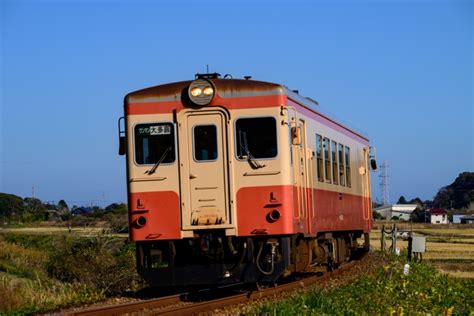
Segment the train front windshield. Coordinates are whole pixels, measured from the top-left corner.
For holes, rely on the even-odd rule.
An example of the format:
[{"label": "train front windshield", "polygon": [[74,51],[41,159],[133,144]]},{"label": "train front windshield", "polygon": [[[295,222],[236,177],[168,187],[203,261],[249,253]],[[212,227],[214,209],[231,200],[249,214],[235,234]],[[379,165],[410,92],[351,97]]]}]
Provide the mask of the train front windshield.
[{"label": "train front windshield", "polygon": [[142,165],[154,164],[161,160],[162,163],[173,163],[175,159],[174,130],[172,123],[152,123],[150,124],[140,124],[135,126],[135,158],[137,164]]},{"label": "train front windshield", "polygon": [[253,158],[260,159],[267,159],[276,157],[278,153],[277,146],[276,119],[272,117],[264,117],[262,118],[244,118],[236,120],[236,131],[237,153],[238,157],[242,159],[245,155],[251,154]]}]

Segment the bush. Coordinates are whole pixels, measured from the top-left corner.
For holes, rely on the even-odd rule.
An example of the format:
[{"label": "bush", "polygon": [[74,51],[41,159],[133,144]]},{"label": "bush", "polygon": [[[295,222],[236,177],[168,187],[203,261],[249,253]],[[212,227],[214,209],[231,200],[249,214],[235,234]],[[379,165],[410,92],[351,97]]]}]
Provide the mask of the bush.
[{"label": "bush", "polygon": [[57,247],[55,252],[51,254],[47,267],[48,273],[52,276],[62,281],[72,283],[80,283],[92,288],[102,291],[107,295],[113,295],[121,293],[128,290],[135,290],[139,284],[139,278],[136,272],[136,265],[133,245],[125,241],[103,236],[98,236],[94,238],[77,238],[65,236]]}]

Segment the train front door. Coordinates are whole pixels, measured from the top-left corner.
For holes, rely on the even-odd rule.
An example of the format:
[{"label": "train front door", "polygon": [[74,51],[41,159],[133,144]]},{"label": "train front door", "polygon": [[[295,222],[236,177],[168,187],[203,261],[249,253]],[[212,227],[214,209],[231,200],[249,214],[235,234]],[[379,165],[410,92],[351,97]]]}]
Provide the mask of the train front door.
[{"label": "train front door", "polygon": [[185,168],[181,168],[182,190],[182,203],[183,229],[208,229],[228,226],[230,217],[229,215],[228,180],[227,129],[225,113],[218,111],[204,111],[202,112],[191,112],[186,115],[185,122],[185,129],[182,134],[185,139],[180,139],[181,153],[181,164]]}]

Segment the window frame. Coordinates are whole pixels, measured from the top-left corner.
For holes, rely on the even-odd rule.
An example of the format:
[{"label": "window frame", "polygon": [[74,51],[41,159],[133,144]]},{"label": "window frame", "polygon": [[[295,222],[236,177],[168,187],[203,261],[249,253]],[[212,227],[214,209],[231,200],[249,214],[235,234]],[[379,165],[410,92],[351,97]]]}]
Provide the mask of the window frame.
[{"label": "window frame", "polygon": [[[319,182],[323,182],[325,181],[324,174],[325,174],[324,167],[324,157],[323,140],[323,136],[319,134],[316,133],[316,168],[317,178]],[[318,154],[318,142],[319,140],[320,147],[320,151]]]},{"label": "window frame", "polygon": [[[351,151],[349,146],[344,146],[344,152],[346,172],[346,186],[349,188],[351,188],[352,184],[351,171],[351,156],[350,158]],[[348,161],[348,162],[346,161],[347,159]]]},{"label": "window frame", "polygon": [[335,140],[331,140],[331,149],[330,153],[332,160],[332,170],[333,184],[338,185],[339,185],[339,172],[338,153],[338,144]]},{"label": "window frame", "polygon": [[[339,171],[339,185],[345,187],[346,187],[346,174],[345,163],[344,146],[342,143],[338,143],[338,152],[339,168],[338,173]],[[342,157],[342,162],[341,160]],[[341,172],[342,169],[342,174]]]},{"label": "window frame", "polygon": [[140,167],[150,166],[154,166],[156,163],[143,164],[139,164],[136,160],[137,157],[136,152],[136,135],[135,130],[136,132],[136,127],[140,125],[163,124],[170,124],[172,127],[174,159],[173,162],[164,163],[166,162],[164,162],[160,163],[160,166],[168,166],[173,165],[176,163],[178,156],[177,158],[177,153],[176,149],[177,149],[176,125],[174,122],[170,121],[148,121],[146,122],[139,122],[135,123],[132,127],[133,136],[132,138],[133,160],[135,166]]},{"label": "window frame", "polygon": [[[330,149],[331,144],[331,140],[327,137],[323,137],[323,145],[322,147],[323,151],[324,171],[324,179],[326,183],[332,183],[332,172],[331,153]],[[327,147],[326,149],[326,145],[327,143]],[[330,166],[329,167],[329,168],[326,167]]]},{"label": "window frame", "polygon": [[[215,124],[197,124],[192,126],[192,146],[193,158],[194,162],[199,163],[204,163],[215,162],[219,160],[219,142],[218,144],[219,136],[218,134],[219,132],[218,126]],[[196,127],[200,127],[198,126],[214,126],[216,131],[216,139],[215,137],[216,143],[216,155],[217,153],[216,159],[214,159],[200,160],[196,159],[195,145],[195,134],[194,132]]]},{"label": "window frame", "polygon": [[255,160],[259,161],[266,160],[275,160],[279,159],[280,154],[279,143],[279,136],[278,121],[276,117],[271,115],[266,115],[264,116],[241,116],[234,118],[233,126],[234,128],[234,155],[237,161],[244,162],[248,161],[246,160],[248,159],[243,159],[238,156],[238,151],[239,153],[238,146],[237,123],[238,120],[243,119],[251,119],[268,118],[272,118],[275,122],[275,127],[276,147],[277,153],[275,157],[267,158],[259,158],[255,157]]}]

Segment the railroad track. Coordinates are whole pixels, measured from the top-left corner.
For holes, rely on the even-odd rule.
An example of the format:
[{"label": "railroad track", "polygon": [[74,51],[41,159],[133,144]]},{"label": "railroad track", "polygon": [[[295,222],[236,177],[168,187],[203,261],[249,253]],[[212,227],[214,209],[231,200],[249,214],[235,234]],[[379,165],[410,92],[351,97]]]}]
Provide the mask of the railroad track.
[{"label": "railroad track", "polygon": [[136,302],[87,309],[65,313],[66,316],[87,316],[110,315],[132,314],[163,315],[192,315],[239,304],[246,303],[274,296],[280,293],[292,290],[299,289],[330,279],[334,276],[350,269],[361,260],[350,262],[331,272],[324,273],[323,275],[314,275],[296,281],[272,287],[260,289],[257,291],[251,291],[244,293],[231,295],[227,297],[200,302],[187,302],[183,300],[187,293]]}]

